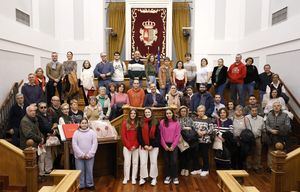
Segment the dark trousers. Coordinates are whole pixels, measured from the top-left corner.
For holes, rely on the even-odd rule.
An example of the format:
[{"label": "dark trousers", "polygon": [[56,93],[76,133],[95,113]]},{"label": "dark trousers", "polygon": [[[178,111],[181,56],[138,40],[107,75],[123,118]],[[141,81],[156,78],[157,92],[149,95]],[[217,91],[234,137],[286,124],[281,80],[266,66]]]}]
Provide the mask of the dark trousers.
[{"label": "dark trousers", "polygon": [[184,169],[189,170],[189,165],[191,158],[191,148],[189,148],[187,149],[179,154],[179,159],[180,169]]},{"label": "dark trousers", "polygon": [[208,171],[209,169],[209,150],[208,152],[210,144],[208,143],[200,143],[199,146],[200,155],[201,155],[203,163],[202,166],[202,171]]},{"label": "dark trousers", "polygon": [[[244,106],[243,90],[243,84],[237,84],[231,83],[230,85],[231,99],[234,101],[235,105],[239,105],[237,104]],[[239,103],[237,103],[237,100],[239,100]]]},{"label": "dark trousers", "polygon": [[242,158],[243,159],[241,155],[241,148],[239,145],[235,151],[234,150],[232,154],[231,161],[232,169],[236,169],[238,170],[243,169],[243,162]]},{"label": "dark trousers", "polygon": [[[166,177],[176,178],[178,177],[177,175],[178,171],[177,166],[178,150],[177,146],[173,151],[164,151],[164,157],[165,169],[165,173]],[[169,145],[167,146],[172,146],[170,145]]]},{"label": "dark trousers", "polygon": [[200,169],[199,156],[199,144],[197,143],[193,145],[190,148],[190,155],[192,162],[192,170],[198,170]]},{"label": "dark trousers", "polygon": [[51,99],[54,95],[55,97],[55,93],[56,87],[59,95],[59,97],[61,101],[62,91],[62,83],[60,80],[57,84],[57,86],[54,86],[54,84],[55,82],[51,80],[48,81],[50,82],[48,82],[46,87],[47,89],[47,104],[50,105],[51,103]]}]

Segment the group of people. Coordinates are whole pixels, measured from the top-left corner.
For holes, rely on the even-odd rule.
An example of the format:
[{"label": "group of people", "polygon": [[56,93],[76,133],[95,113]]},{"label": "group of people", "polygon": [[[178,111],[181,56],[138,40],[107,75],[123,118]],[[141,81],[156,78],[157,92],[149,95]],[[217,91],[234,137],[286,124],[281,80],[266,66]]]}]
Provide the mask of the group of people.
[{"label": "group of people", "polygon": [[[204,177],[209,174],[209,148],[213,148],[216,165],[218,169],[229,168],[238,169],[251,168],[258,170],[262,168],[260,157],[261,153],[262,139],[269,144],[269,150],[273,150],[276,142],[286,143],[287,136],[291,129],[290,120],[293,116],[286,107],[288,100],[284,87],[280,81],[278,74],[272,74],[270,65],[265,65],[263,73],[259,74],[251,57],[246,59],[246,64],[242,63],[242,56],[238,53],[234,62],[228,69],[224,64],[223,59],[218,59],[218,65],[213,70],[209,70],[207,58],[203,58],[199,67],[192,61],[190,52],[185,54],[185,62],[177,61],[174,70],[167,56],[158,68],[154,54],[149,56],[145,64],[141,59],[139,51],[135,51],[134,56],[127,66],[120,58],[120,52],[114,52],[114,61],[108,62],[106,53],[100,53],[101,61],[93,70],[88,59],[83,62],[81,74],[77,83],[77,63],[73,59],[72,51],[67,53],[68,60],[62,64],[58,62],[58,57],[56,52],[51,53],[52,61],[46,65],[47,82],[42,68],[38,68],[35,73],[28,74],[28,82],[21,88],[21,93],[16,95],[16,104],[11,108],[8,133],[12,136],[12,142],[23,150],[26,146],[26,140],[32,139],[40,150],[39,163],[39,172],[41,176],[50,172],[53,168],[61,168],[60,161],[63,147],[47,145],[49,138],[55,136],[59,138],[58,125],[76,123],[80,125],[78,130],[74,134],[72,142],[71,167],[82,170],[80,178],[80,188],[94,188],[92,168],[98,144],[95,132],[90,129],[87,122],[97,120],[110,120],[121,115],[123,111],[122,106],[127,105],[132,107],[129,113],[128,119],[124,119],[121,130],[121,137],[123,142],[124,168],[124,185],[130,180],[130,169],[132,163],[132,173],[131,180],[132,184],[136,184],[138,165],[140,159],[140,172],[139,185],[144,184],[149,176],[152,178],[151,185],[156,185],[158,175],[157,160],[160,148],[162,150],[165,162],[165,184],[172,182],[179,185],[178,172],[184,176],[199,174]],[[164,119],[156,119],[152,111],[152,107],[169,107],[165,112]],[[86,106],[82,112],[78,107],[79,91],[82,87]],[[229,84],[232,101],[225,101],[223,93]],[[138,117],[135,107],[145,107],[143,118]],[[124,79],[127,75],[130,80],[130,89],[126,91]],[[255,87],[259,89],[259,99],[253,95]],[[147,90],[142,87],[142,80],[146,76]],[[148,155],[150,159],[150,173],[148,176]],[[209,91],[212,86],[215,91],[214,97]],[[98,79],[98,86],[94,86],[94,78]],[[98,95],[94,96],[94,90],[98,90]],[[268,166],[272,163],[268,157]],[[246,130],[251,130],[250,137]],[[203,160],[200,164],[199,154]],[[246,106],[245,99],[249,99]]]}]

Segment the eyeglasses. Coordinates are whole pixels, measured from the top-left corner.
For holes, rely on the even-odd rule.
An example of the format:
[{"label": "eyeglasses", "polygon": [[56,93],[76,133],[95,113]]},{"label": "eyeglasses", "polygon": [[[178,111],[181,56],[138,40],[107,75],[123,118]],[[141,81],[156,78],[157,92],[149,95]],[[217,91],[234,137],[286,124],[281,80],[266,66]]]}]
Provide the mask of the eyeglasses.
[{"label": "eyeglasses", "polygon": [[48,107],[44,106],[41,106],[38,108],[42,109],[46,109]]},{"label": "eyeglasses", "polygon": [[63,108],[63,110],[69,110],[69,108]]}]

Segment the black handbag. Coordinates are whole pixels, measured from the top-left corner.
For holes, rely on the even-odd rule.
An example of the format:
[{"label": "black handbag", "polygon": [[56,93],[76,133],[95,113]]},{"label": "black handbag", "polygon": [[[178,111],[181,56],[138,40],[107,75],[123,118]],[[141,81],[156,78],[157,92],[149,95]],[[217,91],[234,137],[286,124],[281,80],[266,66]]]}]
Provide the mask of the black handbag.
[{"label": "black handbag", "polygon": [[198,133],[193,129],[183,129],[182,131],[181,129],[181,134],[184,140],[190,145],[191,145],[198,141]]}]

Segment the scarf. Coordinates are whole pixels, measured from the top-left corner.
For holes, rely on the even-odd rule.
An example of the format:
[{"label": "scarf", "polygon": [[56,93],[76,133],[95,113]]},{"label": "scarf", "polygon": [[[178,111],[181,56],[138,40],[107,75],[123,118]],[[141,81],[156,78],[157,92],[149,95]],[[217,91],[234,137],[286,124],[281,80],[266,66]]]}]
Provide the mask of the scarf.
[{"label": "scarf", "polygon": [[150,130],[150,136],[149,133],[149,122],[153,119],[149,118],[144,118],[144,125],[142,129],[142,136],[145,143],[145,145],[149,145],[150,143],[150,138],[153,139],[155,138],[156,125],[155,124],[153,125],[152,126]]},{"label": "scarf", "polygon": [[42,89],[44,92],[45,90],[46,83],[45,76],[41,77],[43,78],[40,78],[36,76],[35,79],[35,85],[39,85]]}]

